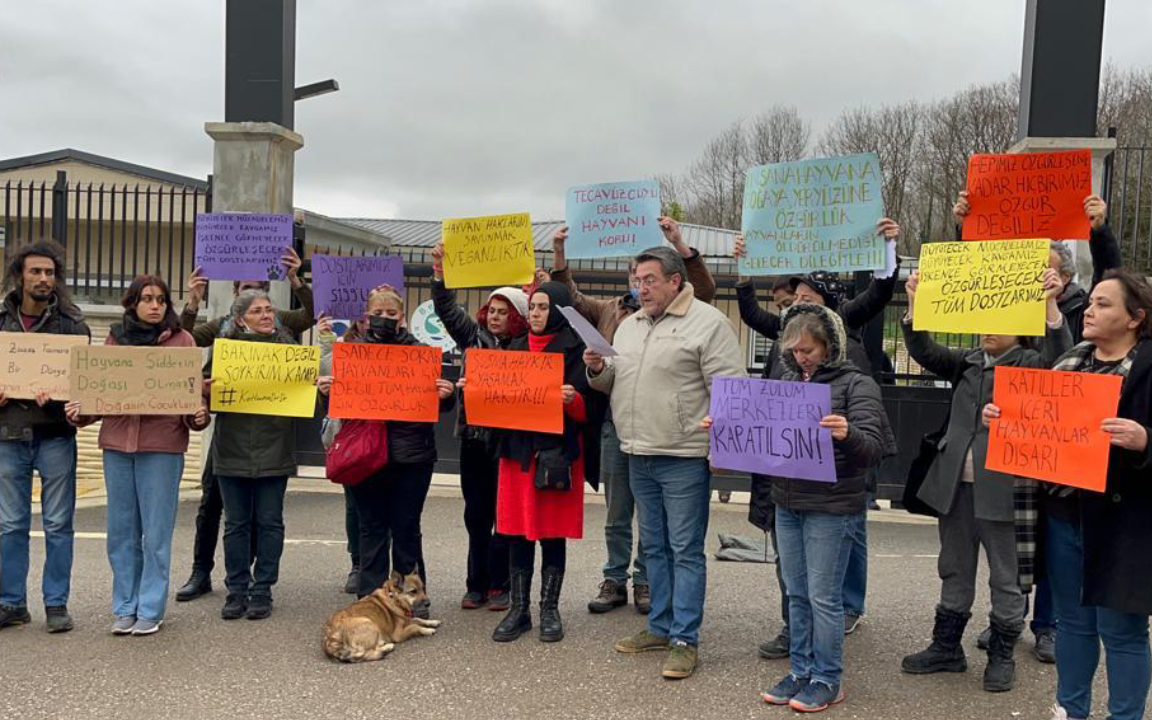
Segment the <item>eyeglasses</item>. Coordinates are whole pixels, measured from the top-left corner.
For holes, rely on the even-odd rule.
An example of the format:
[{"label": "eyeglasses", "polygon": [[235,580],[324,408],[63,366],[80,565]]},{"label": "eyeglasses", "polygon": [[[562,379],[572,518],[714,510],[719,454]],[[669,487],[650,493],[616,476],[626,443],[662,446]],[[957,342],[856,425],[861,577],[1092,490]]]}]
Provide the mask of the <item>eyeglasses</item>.
[{"label": "eyeglasses", "polygon": [[638,279],[639,285],[646,288],[650,288],[665,280],[666,279],[651,275]]}]

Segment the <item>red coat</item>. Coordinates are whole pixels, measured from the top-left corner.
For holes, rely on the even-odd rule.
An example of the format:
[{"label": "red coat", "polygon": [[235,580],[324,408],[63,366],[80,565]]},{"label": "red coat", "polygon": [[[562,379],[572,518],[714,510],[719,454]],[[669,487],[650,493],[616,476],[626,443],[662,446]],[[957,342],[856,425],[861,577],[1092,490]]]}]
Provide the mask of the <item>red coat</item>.
[{"label": "red coat", "polygon": [[[528,471],[522,470],[519,461],[509,458],[500,458],[499,465],[496,517],[496,531],[501,534],[524,537],[530,540],[559,538],[582,539],[584,496],[584,447],[581,439],[579,455],[572,465],[572,487],[567,491],[538,491],[534,485],[534,461]],[[587,416],[583,397],[578,391],[573,401],[564,408],[565,413],[576,422],[586,422]]]}]

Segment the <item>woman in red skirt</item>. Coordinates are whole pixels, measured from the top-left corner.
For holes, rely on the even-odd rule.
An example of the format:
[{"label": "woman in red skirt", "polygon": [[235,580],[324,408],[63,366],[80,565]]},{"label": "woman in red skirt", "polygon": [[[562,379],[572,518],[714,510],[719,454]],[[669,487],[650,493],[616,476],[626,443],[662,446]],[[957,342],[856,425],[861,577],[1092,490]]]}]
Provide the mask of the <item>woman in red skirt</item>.
[{"label": "woman in red skirt", "polygon": [[548,282],[533,291],[529,299],[529,334],[510,343],[508,350],[558,353],[564,355],[564,434],[506,431],[501,439],[497,498],[496,532],[510,537],[511,608],[492,635],[495,642],[511,642],[533,627],[529,608],[536,542],[542,546],[542,581],[540,607],[540,639],[548,643],[563,639],[563,629],[558,607],[566,560],[566,539],[581,539],[583,520],[583,484],[586,478],[585,457],[594,444],[589,420],[597,416],[594,406],[604,401],[589,389],[582,354],[585,346],[558,309],[572,304],[568,289],[558,282]]}]

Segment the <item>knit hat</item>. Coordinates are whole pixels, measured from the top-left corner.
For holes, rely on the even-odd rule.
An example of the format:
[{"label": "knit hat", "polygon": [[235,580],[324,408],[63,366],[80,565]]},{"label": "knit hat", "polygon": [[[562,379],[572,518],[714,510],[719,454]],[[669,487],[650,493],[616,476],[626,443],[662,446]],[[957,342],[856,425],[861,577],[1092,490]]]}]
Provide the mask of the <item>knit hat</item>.
[{"label": "knit hat", "polygon": [[800,284],[805,284],[817,292],[823,299],[826,307],[833,311],[837,310],[845,292],[844,284],[834,275],[821,270],[802,276],[795,276],[789,279],[789,284],[794,294]]},{"label": "knit hat", "polygon": [[489,294],[487,302],[490,302],[494,298],[499,298],[503,299],[512,305],[515,310],[527,321],[528,315],[528,298],[522,289],[509,286],[505,286],[496,289]]}]

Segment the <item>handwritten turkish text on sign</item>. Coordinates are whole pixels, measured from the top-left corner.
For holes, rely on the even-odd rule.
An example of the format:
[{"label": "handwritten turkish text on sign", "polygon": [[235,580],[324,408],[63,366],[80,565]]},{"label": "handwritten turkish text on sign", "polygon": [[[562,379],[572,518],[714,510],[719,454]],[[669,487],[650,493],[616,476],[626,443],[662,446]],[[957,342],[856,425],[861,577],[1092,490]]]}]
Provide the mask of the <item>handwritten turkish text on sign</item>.
[{"label": "handwritten turkish text on sign", "polygon": [[1004,367],[996,367],[993,401],[1001,410],[1001,417],[992,421],[986,463],[987,469],[1099,492],[1105,491],[1110,447],[1109,436],[1099,428],[1104,419],[1116,416],[1121,388],[1121,377],[1114,375]]},{"label": "handwritten turkish text on sign", "polygon": [[34,399],[39,390],[45,390],[52,400],[68,400],[70,396],[69,372],[71,347],[78,345],[88,345],[88,337],[81,335],[62,335],[42,333],[26,333],[0,332],[0,389],[9,399]]},{"label": "handwritten turkish text on sign", "polygon": [[295,417],[312,417],[315,409],[316,391],[315,383],[319,370],[320,347],[218,339],[213,344],[211,400],[212,411]]},{"label": "handwritten turkish text on sign", "polygon": [[70,362],[71,400],[80,402],[82,414],[107,415],[192,415],[202,407],[202,350],[194,347],[77,346],[72,348]]},{"label": "handwritten turkish text on sign", "polygon": [[745,181],[742,226],[747,252],[739,263],[739,273],[749,275],[773,275],[817,271],[877,270],[885,268],[885,242],[877,233],[877,222],[883,217],[882,178],[878,156],[870,153],[858,155],[765,165],[750,169]]},{"label": "handwritten turkish text on sign", "polygon": [[527,284],[532,281],[535,266],[531,222],[528,213],[465,219],[443,220],[442,236],[445,252],[443,262],[445,285],[450,288],[478,287]]},{"label": "handwritten turkish text on sign", "polygon": [[559,434],[563,432],[563,407],[561,389],[563,382],[563,355],[556,353],[536,353],[524,351],[502,351],[479,349],[470,349],[466,351],[464,399],[468,422],[474,425]]},{"label": "handwritten turkish text on sign", "polygon": [[565,248],[566,256],[570,258],[589,258],[619,256],[634,256],[644,249],[663,244],[663,235],[657,222],[661,209],[659,186],[655,181],[611,183],[573,187],[568,190],[566,202],[566,220],[569,233]]},{"label": "handwritten turkish text on sign", "polygon": [[329,317],[341,319],[358,319],[364,315],[368,296],[372,290],[381,285],[391,285],[397,292],[403,293],[404,260],[398,256],[379,256],[347,257],[313,254],[311,258],[313,291],[316,317],[325,312]]},{"label": "handwritten turkish text on sign", "polygon": [[252,281],[285,280],[286,272],[281,260],[292,244],[292,216],[286,214],[209,213],[196,215],[195,264],[207,278],[216,280]]},{"label": "handwritten turkish text on sign", "polygon": [[1045,301],[1042,280],[1048,262],[1049,240],[1030,239],[973,243],[963,242],[928,243],[922,245],[919,269],[919,284],[916,294],[913,319],[914,329],[921,331],[1039,336],[1045,334]]},{"label": "handwritten turkish text on sign", "polygon": [[830,430],[819,427],[820,419],[831,413],[830,386],[821,384],[771,380],[717,377],[713,379],[710,413],[714,423],[709,431],[712,463],[716,467],[775,476],[835,483],[837,478]]},{"label": "handwritten turkish text on sign", "polygon": [[1088,149],[1068,152],[1004,154],[1000,155],[980,154],[970,157],[967,173],[967,187],[970,210],[963,223],[963,238],[968,239],[1006,239],[1026,237],[1045,237],[1059,239],[1088,239],[1090,229],[1083,205],[1084,199],[1091,194],[1091,153]]},{"label": "handwritten turkish text on sign", "polygon": [[442,351],[438,348],[415,345],[411,346],[338,342],[333,347],[333,382],[329,404],[329,416],[336,418],[436,422],[439,418],[439,399],[436,382],[441,376]]}]

